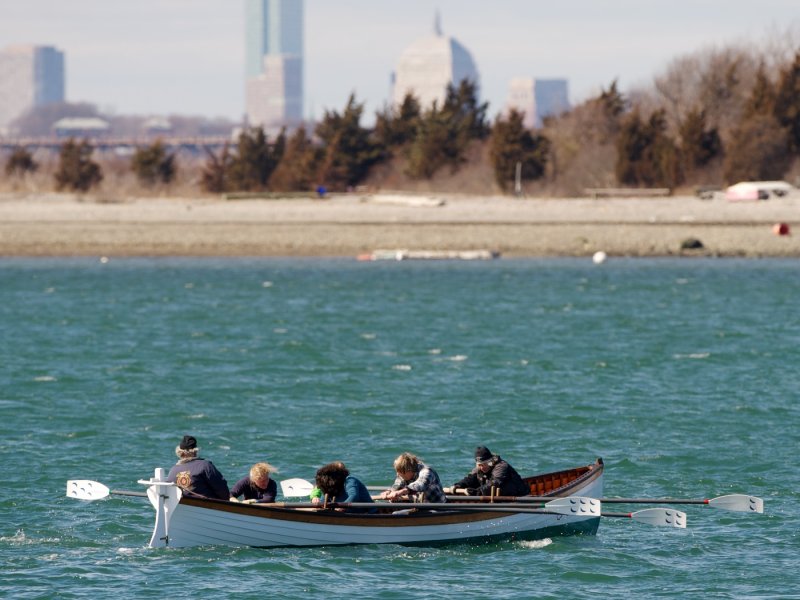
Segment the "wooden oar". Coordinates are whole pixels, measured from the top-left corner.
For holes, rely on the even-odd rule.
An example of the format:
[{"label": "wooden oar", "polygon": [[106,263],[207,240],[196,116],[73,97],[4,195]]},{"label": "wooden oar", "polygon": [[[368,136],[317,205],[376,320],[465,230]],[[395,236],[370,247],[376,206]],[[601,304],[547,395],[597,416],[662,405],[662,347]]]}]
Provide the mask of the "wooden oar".
[{"label": "wooden oar", "polygon": [[[671,504],[704,505],[714,508],[740,512],[763,513],[763,500],[758,497],[740,494],[732,494],[709,499],[652,498],[597,498],[603,504]],[[488,502],[496,501],[505,502],[535,503],[549,500],[553,497],[519,496],[497,496],[493,497],[481,496],[447,495],[448,500]]]},{"label": "wooden oar", "polygon": [[141,497],[147,497],[147,493],[139,491],[111,490],[103,484],[95,481],[87,480],[67,480],[66,496],[83,500],[97,500],[105,498],[111,495],[115,495]]}]

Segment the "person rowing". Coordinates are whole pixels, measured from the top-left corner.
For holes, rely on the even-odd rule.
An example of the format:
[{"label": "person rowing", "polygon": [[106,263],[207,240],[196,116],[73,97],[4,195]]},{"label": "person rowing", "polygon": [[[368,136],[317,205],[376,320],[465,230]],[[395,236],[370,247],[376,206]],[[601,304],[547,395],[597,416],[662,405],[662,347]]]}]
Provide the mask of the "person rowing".
[{"label": "person rowing", "polygon": [[478,446],[475,451],[475,468],[467,475],[452,486],[453,493],[459,493],[458,490],[464,490],[467,495],[476,496],[500,495],[507,496],[522,496],[530,494],[530,488],[512,466],[498,455],[494,454],[485,446]]},{"label": "person rowing", "polygon": [[[350,474],[344,463],[340,462],[333,462],[322,467],[316,472],[315,481],[317,489],[328,497],[331,502],[340,503],[372,503],[373,500],[366,486],[358,479]],[[345,512],[374,512],[376,509],[358,508],[336,509]]]},{"label": "person rowing", "polygon": [[166,480],[173,483],[185,491],[193,494],[216,499],[229,500],[230,496],[227,481],[211,461],[198,456],[199,452],[196,437],[185,435],[175,450],[178,461],[171,469]]},{"label": "person rowing", "polygon": [[270,478],[270,473],[277,472],[277,469],[268,463],[264,462],[259,462],[252,466],[249,472],[249,475],[239,480],[230,491],[230,501],[239,502],[238,496],[244,496],[243,503],[270,503],[274,502],[277,495],[277,486],[276,481]]},{"label": "person rowing", "polygon": [[381,493],[379,498],[394,501],[420,501],[432,503],[446,503],[447,499],[436,471],[425,464],[413,454],[407,452],[398,456],[393,463],[397,476],[392,488]]}]

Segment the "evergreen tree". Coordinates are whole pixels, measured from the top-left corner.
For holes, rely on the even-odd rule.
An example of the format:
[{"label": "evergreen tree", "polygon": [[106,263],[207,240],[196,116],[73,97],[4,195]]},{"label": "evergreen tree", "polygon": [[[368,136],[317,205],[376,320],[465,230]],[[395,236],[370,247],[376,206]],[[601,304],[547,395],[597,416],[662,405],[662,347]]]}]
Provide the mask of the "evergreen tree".
[{"label": "evergreen tree", "polygon": [[232,158],[228,174],[227,189],[243,191],[263,191],[267,189],[270,177],[280,161],[284,151],[286,139],[284,130],[282,130],[274,143],[270,144],[263,128],[257,127],[243,131],[238,138],[236,155]]},{"label": "evergreen tree", "polygon": [[201,173],[201,185],[204,190],[213,193],[221,193],[229,190],[229,185],[228,180],[234,158],[231,154],[229,146],[227,142],[218,156],[207,147],[206,150],[208,157]]},{"label": "evergreen tree", "polygon": [[376,113],[376,124],[374,130],[374,135],[378,144],[386,149],[389,153],[398,148],[402,147],[414,139],[418,129],[421,113],[419,102],[413,94],[408,93],[399,107],[386,107],[383,112]]},{"label": "evergreen tree", "polygon": [[408,149],[408,157],[407,174],[414,179],[431,178],[443,165],[450,165],[452,171],[456,171],[464,159],[463,142],[459,139],[458,130],[453,126],[453,122],[434,104],[425,114],[420,122],[416,136]]},{"label": "evergreen tree", "polygon": [[790,151],[796,155],[800,155],[800,50],[795,56],[792,64],[782,71],[778,84],[775,100],[774,114],[779,124],[788,131],[788,146]]},{"label": "evergreen tree", "polygon": [[490,132],[490,128],[487,122],[486,115],[488,108],[488,103],[479,104],[477,98],[477,88],[474,82],[464,78],[456,88],[453,84],[448,85],[445,101],[442,107],[442,113],[451,123],[452,127],[456,129],[458,137],[466,144],[469,140],[477,139],[481,140],[486,138]]},{"label": "evergreen tree", "polygon": [[342,114],[332,111],[326,111],[324,118],[316,127],[316,135],[322,140],[323,154],[320,172],[321,181],[330,189],[343,189],[357,184],[368,174],[369,170],[382,156],[381,150],[371,138],[371,131],[359,125],[363,110],[363,104],[356,103],[355,96],[351,95]]},{"label": "evergreen tree", "polygon": [[449,165],[454,173],[465,160],[465,153],[471,141],[485,139],[491,130],[486,120],[487,103],[478,104],[475,84],[468,80],[462,80],[457,88],[452,84],[448,86],[445,102],[441,109],[435,104],[421,116],[414,139],[407,151],[408,160],[407,173],[411,178],[431,178],[441,167]]},{"label": "evergreen tree", "polygon": [[310,190],[315,182],[320,155],[319,149],[315,147],[312,141],[308,136],[305,127],[300,127],[292,135],[287,142],[285,151],[281,160],[270,179],[270,186],[274,189],[284,191],[297,191]]},{"label": "evergreen tree", "polygon": [[770,115],[757,115],[743,121],[733,132],[730,145],[727,151],[724,164],[724,178],[731,184],[739,181],[756,180],[778,180],[783,178],[791,163],[791,156],[787,151],[787,130],[781,127],[775,118]]},{"label": "evergreen tree", "polygon": [[35,172],[38,168],[38,164],[34,161],[31,153],[26,149],[22,147],[15,147],[5,165],[5,173],[7,176],[22,175]]},{"label": "evergreen tree", "polygon": [[673,188],[682,181],[682,173],[680,167],[678,148],[674,142],[667,134],[667,125],[664,109],[654,112],[649,121],[649,126],[653,141],[648,154],[649,160],[652,166],[650,180],[643,180],[647,185]]},{"label": "evergreen tree", "polygon": [[623,122],[617,141],[617,149],[618,153],[616,169],[617,178],[620,183],[632,185],[672,187],[680,181],[677,149],[672,141],[666,134],[666,123],[664,111],[660,110],[654,112],[646,123],[642,121],[639,113],[637,109]]},{"label": "evergreen tree", "polygon": [[137,149],[132,158],[131,165],[132,169],[140,183],[147,186],[153,186],[159,183],[168,184],[173,181],[176,173],[175,162],[175,155],[168,153],[162,141],[158,140],[149,146]]},{"label": "evergreen tree", "polygon": [[626,111],[628,103],[624,96],[618,89],[617,80],[614,79],[607,90],[602,89],[600,96],[595,100],[600,104],[608,120],[615,120],[619,117]]},{"label": "evergreen tree", "polygon": [[623,124],[617,140],[617,162],[615,170],[617,179],[622,184],[639,184],[638,165],[644,158],[646,150],[650,142],[645,124],[642,121],[638,109],[635,109],[628,117]]},{"label": "evergreen tree", "polygon": [[568,113],[563,115],[554,123],[548,124],[548,129],[560,121],[568,122],[572,121],[574,129],[574,143],[583,146],[590,147],[594,145],[609,145],[614,143],[623,117],[628,108],[628,100],[618,91],[616,79],[610,85],[608,89],[603,89],[599,95],[574,108]]},{"label": "evergreen tree", "polygon": [[695,109],[688,112],[679,129],[680,145],[680,151],[685,169],[689,170],[705,166],[714,158],[722,153],[722,145],[720,137],[716,128],[707,129],[705,111]]},{"label": "evergreen tree", "polygon": [[755,77],[755,81],[750,96],[745,102],[743,112],[743,118],[748,119],[758,115],[774,115],[777,91],[768,77],[763,63],[761,63]]},{"label": "evergreen tree", "polygon": [[512,109],[506,120],[498,118],[495,122],[491,135],[491,146],[490,155],[497,183],[505,192],[512,186],[516,176],[516,164],[521,163],[521,178],[525,180],[534,180],[539,178],[543,175],[547,162],[550,145],[549,140],[543,136],[539,135],[534,136],[524,126],[522,113]]},{"label": "evergreen tree", "polygon": [[54,176],[57,190],[68,189],[74,191],[87,191],[102,181],[103,177],[101,167],[91,159],[93,148],[86,139],[78,144],[74,139],[70,138],[61,147],[59,158],[59,166]]},{"label": "evergreen tree", "polygon": [[782,179],[791,164],[791,153],[800,151],[800,65],[800,52],[795,56],[794,63],[782,71],[777,85],[772,85],[762,62],[759,66],[749,97],[744,101],[741,119],[731,133],[730,146],[727,150],[724,165],[724,178],[730,183],[747,180]]}]

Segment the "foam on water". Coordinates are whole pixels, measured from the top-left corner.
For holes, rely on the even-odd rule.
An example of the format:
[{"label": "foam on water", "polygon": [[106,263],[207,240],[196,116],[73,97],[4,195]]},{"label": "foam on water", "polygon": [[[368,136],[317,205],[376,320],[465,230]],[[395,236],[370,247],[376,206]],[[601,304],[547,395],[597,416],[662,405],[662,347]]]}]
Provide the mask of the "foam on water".
[{"label": "foam on water", "polygon": [[524,548],[531,549],[541,549],[551,545],[554,542],[549,538],[540,540],[524,541],[517,542],[518,545]]}]

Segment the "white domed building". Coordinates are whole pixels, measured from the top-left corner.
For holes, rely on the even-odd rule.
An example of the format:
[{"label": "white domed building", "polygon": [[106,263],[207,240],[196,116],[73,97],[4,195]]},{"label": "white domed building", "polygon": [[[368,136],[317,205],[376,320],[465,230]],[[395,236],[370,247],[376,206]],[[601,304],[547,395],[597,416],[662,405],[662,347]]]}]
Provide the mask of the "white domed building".
[{"label": "white domed building", "polygon": [[399,106],[409,92],[415,96],[423,109],[429,108],[434,101],[441,107],[446,97],[447,86],[451,83],[458,86],[462,80],[468,79],[478,87],[479,83],[478,72],[471,54],[463,45],[453,38],[442,34],[439,18],[437,14],[433,35],[418,39],[403,51],[397,65],[393,88],[393,102]]}]

